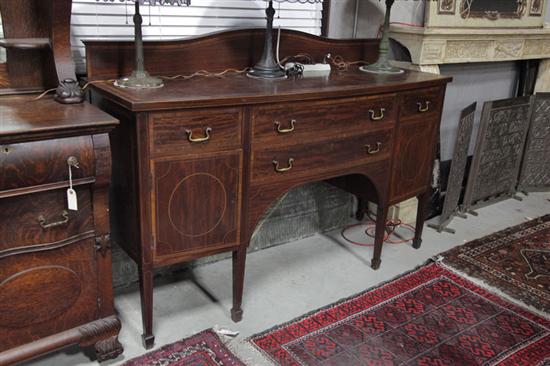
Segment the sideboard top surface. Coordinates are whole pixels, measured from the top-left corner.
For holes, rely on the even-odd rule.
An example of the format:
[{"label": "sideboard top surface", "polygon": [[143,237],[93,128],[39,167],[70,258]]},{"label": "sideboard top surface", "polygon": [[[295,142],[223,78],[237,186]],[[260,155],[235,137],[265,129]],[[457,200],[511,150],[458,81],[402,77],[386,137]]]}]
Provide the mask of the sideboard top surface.
[{"label": "sideboard top surface", "polygon": [[112,82],[95,83],[94,88],[127,109],[136,112],[185,108],[204,107],[299,101],[305,100],[387,93],[445,84],[453,79],[443,76],[407,70],[403,74],[395,75],[379,75],[367,73],[354,69],[346,72],[333,71],[329,76],[323,77],[292,78],[280,80],[260,80],[252,79],[244,75],[233,75],[222,77],[205,77],[199,76],[186,80],[166,80],[163,88],[148,90],[138,90],[124,89],[114,86]]},{"label": "sideboard top surface", "polygon": [[33,101],[36,95],[26,95],[0,96],[0,142],[6,139],[17,140],[45,137],[54,134],[58,136],[84,130],[97,130],[101,132],[112,129],[118,123],[116,119],[89,103],[66,105],[55,102],[52,96],[46,96],[39,100]]}]

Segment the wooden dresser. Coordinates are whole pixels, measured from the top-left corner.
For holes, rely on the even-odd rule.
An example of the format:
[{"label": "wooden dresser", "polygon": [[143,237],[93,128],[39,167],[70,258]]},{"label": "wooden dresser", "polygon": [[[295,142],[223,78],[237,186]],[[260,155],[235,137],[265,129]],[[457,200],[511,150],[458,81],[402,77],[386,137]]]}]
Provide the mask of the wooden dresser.
[{"label": "wooden dresser", "polygon": [[[117,357],[123,350],[117,338],[121,325],[114,313],[113,303],[108,194],[111,172],[111,156],[108,134],[119,122],[90,104],[61,105],[46,97],[38,101],[31,101],[33,95],[0,97],[0,366],[15,363],[70,345],[94,346],[99,361]],[[69,210],[67,192],[70,185],[69,166],[71,167],[73,188],[76,192],[78,211]]]},{"label": "wooden dresser", "polygon": [[[302,78],[273,81],[254,80],[243,75],[171,80],[162,89],[146,91],[122,90],[107,82],[94,84],[93,103],[120,119],[121,125],[112,135],[114,165],[112,214],[117,240],[139,266],[145,346],[153,346],[153,272],[156,268],[226,251],[233,251],[233,321],[239,321],[242,316],[241,305],[247,246],[257,224],[271,205],[288,190],[306,183],[324,180],[355,194],[362,200],[378,203],[376,242],[372,266],[379,268],[386,214],[390,205],[417,196],[421,201],[414,247],[420,246],[425,207],[446,85],[450,78],[408,71],[401,75],[385,76],[362,73],[355,68],[342,72],[333,71],[329,77]],[[170,76],[190,73],[202,69],[219,72],[228,68],[244,69],[260,57],[263,30],[238,30],[182,41],[152,42],[145,45],[147,69],[153,74]],[[281,56],[306,53],[320,61],[328,52],[348,60],[375,61],[379,42],[375,40],[346,41],[325,39],[286,30],[281,39]],[[91,41],[86,43],[88,75],[91,80],[113,79],[128,72],[132,64],[132,43]]]}]

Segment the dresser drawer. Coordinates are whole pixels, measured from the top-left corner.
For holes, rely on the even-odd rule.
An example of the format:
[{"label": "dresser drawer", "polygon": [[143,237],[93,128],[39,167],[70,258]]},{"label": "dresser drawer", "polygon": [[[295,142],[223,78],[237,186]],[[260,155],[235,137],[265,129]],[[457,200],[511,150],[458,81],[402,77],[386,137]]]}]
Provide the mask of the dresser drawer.
[{"label": "dresser drawer", "polygon": [[200,153],[241,147],[242,139],[241,129],[242,121],[242,108],[224,108],[191,110],[172,112],[155,113],[150,115],[151,151],[155,154],[184,153]]},{"label": "dresser drawer", "polygon": [[392,150],[393,128],[380,131],[346,138],[325,143],[314,143],[254,151],[252,159],[252,181],[256,182],[266,180],[283,179],[297,175],[307,175],[316,174],[322,171],[330,171],[358,165],[369,162],[389,158]]},{"label": "dresser drawer", "polygon": [[392,126],[395,120],[395,94],[386,96],[353,98],[327,101],[293,103],[263,106],[254,108],[252,114],[253,133],[254,139],[253,144],[255,148],[260,148],[266,144],[293,144],[314,139],[343,137]]},{"label": "dresser drawer", "polygon": [[8,251],[18,250],[22,248],[33,247],[59,242],[77,235],[94,230],[90,192],[87,186],[74,187],[77,193],[78,201],[78,211],[69,211],[67,207],[66,189],[61,189],[0,199],[0,232],[2,236],[0,242],[0,257]]},{"label": "dresser drawer", "polygon": [[94,153],[92,138],[88,136],[21,143],[0,146],[0,191],[10,190],[32,186],[68,181],[69,177],[68,159],[74,157],[78,163],[78,169],[72,168],[73,179],[89,178],[95,176]]},{"label": "dresser drawer", "polygon": [[441,87],[434,87],[406,92],[401,95],[400,114],[400,118],[412,118],[432,116],[439,116],[442,107],[443,99],[443,95]]},{"label": "dresser drawer", "polygon": [[94,238],[88,238],[54,246],[40,248],[28,249],[24,252],[8,255],[0,255],[0,315],[0,352],[36,340],[73,328],[97,319],[98,313],[98,264]]}]

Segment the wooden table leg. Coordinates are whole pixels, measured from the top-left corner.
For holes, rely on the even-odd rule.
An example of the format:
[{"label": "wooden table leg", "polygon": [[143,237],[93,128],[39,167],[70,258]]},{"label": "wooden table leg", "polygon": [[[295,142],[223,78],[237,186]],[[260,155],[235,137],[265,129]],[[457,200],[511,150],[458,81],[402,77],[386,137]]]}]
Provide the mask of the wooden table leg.
[{"label": "wooden table leg", "polygon": [[152,268],[139,268],[140,291],[143,329],[142,340],[143,344],[146,349],[150,349],[154,346],[155,338],[153,334],[153,272]]},{"label": "wooden table leg", "polygon": [[375,237],[374,252],[373,257],[371,263],[371,267],[375,270],[380,268],[381,262],[381,255],[385,234],[385,229],[388,212],[389,206],[378,203],[376,219],[376,228]]},{"label": "wooden table leg", "polygon": [[246,246],[242,246],[238,250],[233,252],[233,307],[231,310],[231,317],[234,322],[240,322],[242,319],[243,311],[241,307],[242,303],[244,283],[245,267],[247,248]]},{"label": "wooden table leg", "polygon": [[412,246],[416,249],[420,249],[422,241],[422,236],[423,228],[426,216],[427,209],[429,198],[429,193],[425,192],[417,197],[418,199],[418,206],[416,222],[415,233]]},{"label": "wooden table leg", "polygon": [[355,217],[358,221],[362,221],[364,218],[367,212],[368,208],[368,201],[365,199],[361,197],[357,197],[358,203],[358,205]]}]

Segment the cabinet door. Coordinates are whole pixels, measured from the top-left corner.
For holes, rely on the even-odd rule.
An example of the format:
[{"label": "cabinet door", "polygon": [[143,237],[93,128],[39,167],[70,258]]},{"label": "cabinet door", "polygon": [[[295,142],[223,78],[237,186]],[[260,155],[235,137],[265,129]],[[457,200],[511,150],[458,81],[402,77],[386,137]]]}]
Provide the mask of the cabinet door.
[{"label": "cabinet door", "polygon": [[158,258],[172,255],[192,257],[195,253],[207,251],[214,248],[235,245],[239,238],[240,176],[242,153],[238,151],[205,156],[200,158],[157,160],[153,162],[154,186],[154,212],[155,256]]},{"label": "cabinet door", "polygon": [[393,170],[391,190],[391,202],[394,203],[413,197],[425,190],[430,180],[430,171],[434,158],[434,139],[436,130],[437,120],[423,119],[420,120],[401,122],[398,128],[396,142],[395,154],[393,164]]}]

